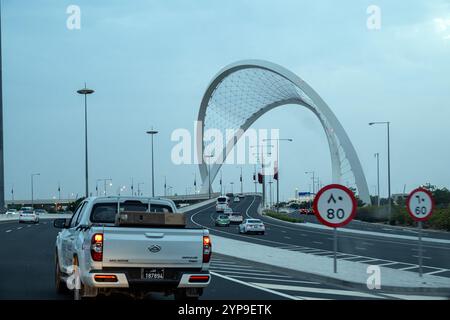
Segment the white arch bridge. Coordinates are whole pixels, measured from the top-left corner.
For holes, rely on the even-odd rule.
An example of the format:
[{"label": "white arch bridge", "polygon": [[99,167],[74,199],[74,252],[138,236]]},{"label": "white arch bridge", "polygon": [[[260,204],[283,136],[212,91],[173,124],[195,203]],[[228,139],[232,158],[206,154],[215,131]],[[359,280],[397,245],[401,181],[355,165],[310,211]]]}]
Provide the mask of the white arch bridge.
[{"label": "white arch bridge", "polygon": [[[226,142],[221,154],[216,159],[225,159],[239,139],[252,124],[260,117],[274,108],[290,104],[295,104],[307,108],[316,115],[323,127],[328,142],[331,158],[333,183],[342,183],[344,176],[346,181],[350,180],[357,190],[359,198],[367,204],[371,203],[367,183],[359,159],[353,146],[343,127],[329,107],[319,95],[302,79],[288,70],[274,63],[258,60],[247,60],[234,63],[223,68],[212,80],[203,96],[198,116],[197,139],[197,158],[204,160],[205,143],[204,134],[207,129],[217,129],[223,131],[227,129],[236,129],[236,137]],[[202,180],[202,192],[207,193],[209,184],[208,165],[205,161],[200,161],[199,168]],[[219,161],[211,164],[211,184],[217,175],[223,162]]]}]

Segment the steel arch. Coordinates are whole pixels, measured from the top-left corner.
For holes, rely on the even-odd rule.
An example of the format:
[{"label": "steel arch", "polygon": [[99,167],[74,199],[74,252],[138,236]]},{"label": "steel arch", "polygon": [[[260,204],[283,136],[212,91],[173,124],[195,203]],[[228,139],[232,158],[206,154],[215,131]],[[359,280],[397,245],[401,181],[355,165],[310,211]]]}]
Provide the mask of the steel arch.
[{"label": "steel arch", "polygon": [[[208,86],[203,96],[200,107],[198,117],[198,125],[196,131],[197,144],[196,145],[197,159],[199,159],[199,168],[202,180],[202,192],[208,192],[209,179],[207,165],[203,160],[203,155],[205,147],[203,136],[204,135],[206,112],[210,101],[216,90],[227,77],[241,70],[254,68],[264,70],[277,75],[287,80],[307,96],[307,99],[296,97],[289,98],[274,102],[264,106],[250,116],[241,127],[237,135],[237,139],[228,141],[222,152],[223,158],[221,159],[226,159],[226,157],[242,135],[257,119],[267,112],[277,107],[288,104],[296,104],[307,108],[313,112],[318,118],[321,123],[326,135],[330,151],[332,167],[332,179],[333,183],[341,183],[341,160],[339,154],[339,146],[341,146],[353,174],[359,197],[364,203],[369,204],[371,203],[367,182],[358,157],[354,148],[349,138],[344,129],[334,114],[322,98],[303,80],[294,73],[279,65],[263,60],[244,60],[233,63],[227,66],[217,73]],[[211,166],[211,183],[213,182],[222,165],[216,163]]]}]

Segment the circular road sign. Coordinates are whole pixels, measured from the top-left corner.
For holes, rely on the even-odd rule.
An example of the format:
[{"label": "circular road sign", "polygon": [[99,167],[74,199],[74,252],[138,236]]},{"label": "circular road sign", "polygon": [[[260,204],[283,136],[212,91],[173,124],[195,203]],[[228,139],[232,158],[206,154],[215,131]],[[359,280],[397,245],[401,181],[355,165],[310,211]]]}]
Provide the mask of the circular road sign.
[{"label": "circular road sign", "polygon": [[321,223],[330,227],[340,227],[349,223],[355,217],[357,206],[357,202],[352,191],[346,187],[338,184],[332,184],[324,187],[320,190],[314,200],[313,205],[314,213]]},{"label": "circular road sign", "polygon": [[407,208],[410,215],[415,221],[423,221],[428,219],[431,215],[433,211],[434,207],[434,201],[431,192],[426,189],[422,188],[417,188],[410,193],[407,199]]}]

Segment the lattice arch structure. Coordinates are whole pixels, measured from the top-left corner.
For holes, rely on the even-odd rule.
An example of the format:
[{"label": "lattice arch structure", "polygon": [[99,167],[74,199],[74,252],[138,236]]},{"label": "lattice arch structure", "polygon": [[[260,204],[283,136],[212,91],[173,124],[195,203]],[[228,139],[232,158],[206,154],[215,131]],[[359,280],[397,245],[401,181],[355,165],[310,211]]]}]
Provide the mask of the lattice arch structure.
[{"label": "lattice arch structure", "polygon": [[[203,159],[205,147],[204,132],[209,129],[218,129],[223,132],[227,129],[236,129],[238,140],[248,128],[261,116],[274,108],[289,104],[294,104],[305,107],[314,113],[321,123],[326,135],[330,151],[332,167],[332,183],[350,184],[355,186],[360,199],[367,204],[371,204],[367,183],[359,159],[351,142],[341,124],[323,99],[302,79],[288,70],[274,63],[258,60],[247,60],[234,63],[221,70],[212,80],[203,96],[198,116],[197,137],[197,159]],[[208,193],[209,178],[208,173],[208,166],[204,161],[200,161],[199,168],[202,180],[202,192]],[[222,155],[219,159],[225,159],[236,143],[237,139],[230,139],[223,148]],[[213,182],[223,163],[213,163],[211,167],[211,183]]]}]

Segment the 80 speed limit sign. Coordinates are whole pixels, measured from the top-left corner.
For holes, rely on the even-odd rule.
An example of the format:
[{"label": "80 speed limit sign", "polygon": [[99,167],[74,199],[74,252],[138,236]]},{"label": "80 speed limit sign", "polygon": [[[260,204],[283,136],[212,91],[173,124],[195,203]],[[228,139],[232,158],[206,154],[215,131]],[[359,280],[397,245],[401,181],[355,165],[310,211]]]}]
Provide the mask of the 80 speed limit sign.
[{"label": "80 speed limit sign", "polygon": [[352,191],[344,186],[337,184],[332,184],[326,186],[320,190],[314,200],[313,205],[314,212],[319,221],[323,224],[334,228],[343,226],[347,224],[352,220],[356,213],[357,203]]},{"label": "80 speed limit sign", "polygon": [[411,217],[416,221],[422,221],[426,220],[431,216],[434,206],[434,202],[431,193],[427,189],[421,188],[417,188],[410,193],[407,199],[407,205],[408,211]]}]

